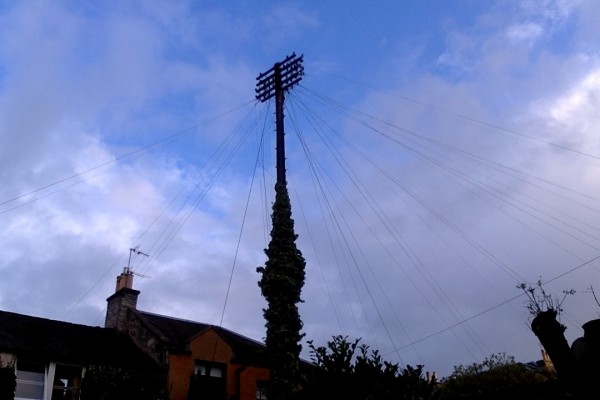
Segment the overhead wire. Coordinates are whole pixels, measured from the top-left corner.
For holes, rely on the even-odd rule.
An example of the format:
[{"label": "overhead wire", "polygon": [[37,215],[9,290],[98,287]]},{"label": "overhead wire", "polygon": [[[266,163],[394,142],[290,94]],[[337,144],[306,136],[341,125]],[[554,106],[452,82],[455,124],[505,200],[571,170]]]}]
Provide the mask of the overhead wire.
[{"label": "overhead wire", "polygon": [[[529,215],[544,224],[548,225],[564,234],[589,246],[594,249],[597,247],[585,240],[579,237],[577,237],[567,232],[563,229],[536,215],[516,205],[511,200],[506,202],[511,203],[514,208]],[[558,242],[552,239],[531,226],[526,224],[518,218],[512,216],[502,209],[498,208],[499,211],[509,216],[518,223],[529,229],[534,230],[539,235],[551,242],[557,247],[561,249],[570,255],[575,257],[581,261],[582,257],[569,250]],[[536,207],[526,204],[519,200],[515,199],[525,206],[530,207],[535,210],[550,217],[552,219],[558,220],[558,218],[551,216],[545,212]],[[560,220],[560,222],[582,233],[594,238],[594,235],[588,233],[564,221]],[[499,199],[499,195],[490,192],[479,183],[473,183],[481,189],[491,194]],[[503,197],[504,193],[484,184],[486,186],[497,192]],[[487,253],[490,257],[496,257],[491,253]],[[449,167],[449,171],[457,171],[454,169]],[[464,176],[459,171],[458,176]],[[525,279],[520,279],[518,280],[522,281]]]},{"label": "overhead wire", "polygon": [[[365,124],[362,119],[369,120],[391,129],[408,135],[416,140],[428,142],[434,145],[444,149],[451,153],[457,154],[473,160],[481,164],[492,168],[504,174],[507,174],[528,184],[544,191],[573,202],[592,211],[598,211],[598,208],[593,208],[572,198],[560,194],[513,175],[513,173],[525,176],[531,178],[548,185],[587,198],[596,202],[600,202],[600,198],[577,190],[571,187],[564,186],[527,172],[487,158],[477,155],[465,150],[452,145],[415,132],[411,130],[381,119],[360,110],[346,106],[340,102],[318,93],[301,84],[298,91],[305,91],[321,104],[345,116],[362,124]],[[413,139],[411,142],[416,143]]]},{"label": "overhead wire", "polygon": [[[28,192],[7,199],[0,202],[0,206],[13,202],[63,183],[70,181],[76,178],[82,177],[101,168],[135,156],[143,154],[154,148],[166,145],[180,137],[195,131],[200,127],[220,118],[227,116],[240,109],[254,103],[254,101],[249,101],[202,122],[144,146],[131,151],[77,173],[73,174],[37,188]],[[72,184],[60,189],[5,210],[0,211],[0,215],[32,203],[49,196],[87,181],[107,171],[101,171],[89,177],[80,180]]]},{"label": "overhead wire", "polygon": [[[395,351],[399,351],[419,343],[423,342],[440,335],[455,327],[489,313],[515,300],[524,296],[524,293],[520,293],[512,297],[472,315],[456,323],[452,326],[444,328],[422,337],[414,342],[407,344],[393,350]],[[557,275],[550,279],[543,282],[545,284],[551,283],[580,269],[600,259],[600,254],[562,273]]]},{"label": "overhead wire", "polygon": [[[148,248],[144,247],[153,256],[148,258],[149,261],[159,258],[178,230],[182,226],[181,221],[177,222],[177,218],[183,211],[185,207],[194,196],[190,195],[180,206],[180,207],[162,230]],[[177,133],[145,147],[128,153],[130,155],[140,154],[158,145],[165,145],[187,133],[190,133],[199,127],[217,119],[228,115],[250,104],[256,105],[256,101],[251,101],[198,124],[193,127]],[[138,237],[136,241],[141,241],[150,230],[167,212],[175,203],[179,198],[185,194],[187,185],[184,185],[141,233]],[[68,314],[79,305],[83,300],[89,296],[92,292],[106,277],[125,256],[121,256],[117,261],[106,268],[100,276],[96,279],[92,285],[67,311]],[[207,166],[211,170],[213,164],[217,163],[219,158],[224,153],[226,148],[232,141],[235,136],[235,129],[230,132],[225,141],[221,143],[212,155],[208,157]],[[202,177],[197,176],[187,183],[191,183],[196,180],[195,187],[192,192],[198,195],[194,198],[199,201],[202,197],[202,193],[206,193],[207,188],[204,192],[198,193],[202,181],[208,177],[207,173]],[[140,263],[139,273],[147,273],[152,265],[148,264]],[[182,218],[184,223],[193,209],[188,209],[187,217]],[[54,184],[56,184],[72,178],[66,178]],[[127,155],[123,155],[119,159],[126,158]],[[219,170],[223,171],[224,167],[222,165]],[[97,169],[96,167],[88,170],[89,171]],[[248,113],[246,118],[252,114]],[[80,175],[88,172],[84,171]],[[157,246],[160,246],[156,252]],[[52,184],[47,187],[54,186]]]},{"label": "overhead wire", "polygon": [[[519,210],[540,222],[551,227],[575,240],[579,241],[597,251],[597,247],[589,242],[568,232],[563,229],[516,205],[512,204],[514,208]],[[511,218],[518,223],[524,226],[529,230],[533,230],[550,242],[570,255],[574,255],[574,253],[570,251],[563,245],[537,230],[531,225],[526,224],[520,219],[511,215],[505,210],[496,206],[494,206],[497,210]],[[485,192],[486,192],[498,199],[508,202],[504,199],[500,197],[505,195],[502,192],[490,187],[491,186],[485,184],[483,185],[501,194],[500,196],[491,192],[475,182],[474,178],[468,178],[463,174],[448,166],[447,170],[475,185]],[[560,222],[584,234],[593,238],[597,238],[595,236],[576,227],[562,220]],[[397,128],[414,136],[418,136],[413,132],[396,126],[387,122],[382,122],[389,126]],[[530,207],[538,212],[550,215],[530,205],[525,206]],[[371,119],[375,119],[375,118],[365,113],[358,111],[357,113],[367,116]],[[553,220],[559,220],[556,217],[550,216]],[[432,160],[430,161],[437,164],[438,160]],[[519,277],[520,282],[524,280],[522,277]],[[371,128],[378,132],[380,131],[376,128]]]},{"label": "overhead wire", "polygon": [[[468,176],[461,172],[440,162],[439,160],[430,158],[417,150],[408,146],[373,126],[362,120],[349,115],[349,118],[352,118],[364,126],[402,146],[411,153],[416,155],[420,158],[439,167],[467,183],[477,186],[481,190],[504,202],[508,202],[505,199],[491,192],[488,188],[495,189],[486,184],[481,185],[472,177]],[[596,246],[567,232],[563,229],[519,207],[512,204],[513,207],[528,215],[542,223],[548,225],[570,237],[583,243],[596,250]],[[505,265],[506,270],[515,276],[517,281],[524,281],[523,277],[518,276],[518,273],[511,268]],[[414,136],[419,136],[414,133],[386,122],[385,124],[408,133]],[[587,235],[594,236],[563,221],[560,222]],[[357,111],[356,114],[365,115],[372,119],[376,119],[363,112]],[[481,196],[478,193],[473,191],[465,186],[465,188],[477,196]],[[520,219],[511,216],[516,222],[523,223]],[[495,207],[501,212],[507,214],[502,208]],[[527,205],[539,212],[542,212],[534,207]],[[529,229],[534,229],[529,225],[524,225]],[[357,110],[351,110],[352,113]],[[550,217],[556,220],[556,217]]]},{"label": "overhead wire", "polygon": [[[324,284],[339,330],[342,331],[342,327],[341,320],[338,309],[334,301],[328,281],[326,278],[324,269],[316,245],[313,233],[306,214],[303,207],[303,196],[300,195],[294,182],[292,174],[289,180],[294,190],[295,196],[298,201],[297,203],[300,209],[300,213],[304,223],[305,228],[307,232],[311,246],[314,252],[314,256]],[[298,138],[303,149],[309,165],[312,165],[313,161],[311,156],[307,152],[306,145],[300,132],[300,128],[297,123],[298,119],[293,112],[293,109],[287,108],[291,111],[290,116],[291,116],[290,120]],[[313,179],[313,184],[315,184],[314,179],[318,179],[313,168],[309,168],[311,179]],[[318,196],[317,199],[321,211],[322,209],[322,205]],[[328,230],[329,241],[331,242],[331,237]],[[327,224],[324,224],[327,230],[329,229]]]},{"label": "overhead wire", "polygon": [[[243,143],[252,137],[253,130],[259,118],[257,115],[241,135],[237,127],[231,130],[226,139],[215,152],[204,170],[204,173],[201,179],[197,181],[192,191],[182,203],[178,209],[158,235],[150,247],[155,253],[154,260],[160,259],[160,255],[164,252],[180,230],[191,217],[199,204],[222,175],[226,168],[240,151]],[[145,267],[144,272],[151,268],[151,264]],[[247,118],[252,115],[248,113]]]},{"label": "overhead wire", "polygon": [[[473,239],[465,232],[453,224],[445,217],[440,213],[436,211],[430,206],[426,204],[427,202],[414,194],[408,187],[399,181],[397,177],[392,176],[381,167],[375,167],[395,184],[425,207],[431,214],[435,216],[447,226],[457,233],[461,237],[471,244],[475,248],[491,260],[511,277],[516,282],[521,282],[525,280],[514,269],[502,261],[483,246]],[[410,152],[419,156],[432,164],[440,166],[439,162],[435,160],[429,159],[418,152],[402,143],[395,139],[391,138],[392,141],[399,144]],[[383,135],[385,137],[389,137],[377,129],[361,120],[365,127]],[[446,167],[442,165],[441,169],[445,171]],[[371,165],[375,165],[372,161]]]},{"label": "overhead wire", "polygon": [[[428,270],[424,268],[423,264],[410,247],[394,229],[389,224],[389,219],[385,214],[382,209],[378,207],[377,203],[360,184],[350,165],[339,152],[333,144],[328,144],[327,136],[321,134],[315,125],[316,118],[312,115],[310,124],[317,133],[322,142],[326,144],[327,149],[356,188],[376,215],[385,228],[395,239],[402,249],[409,257],[426,282],[433,283],[434,291],[439,294],[443,302],[450,305],[450,310],[453,314],[458,311],[450,299],[437,283],[434,277],[430,275]],[[384,245],[379,237],[366,222],[359,211],[354,207],[349,199],[345,199],[362,221],[364,226],[379,243],[385,251],[395,263],[403,272],[405,276],[420,293],[442,320],[447,325],[443,317],[419,288],[419,287],[406,272],[402,266],[391,253],[388,247]],[[377,284],[391,309],[395,310],[386,294],[381,288],[379,280],[375,278]],[[469,333],[479,345],[485,347],[474,331]],[[310,111],[304,106],[304,117],[309,118]],[[330,178],[331,184],[336,187],[338,191],[342,192],[333,179]],[[328,175],[324,167],[321,167],[324,174]],[[470,351],[469,345],[464,344],[465,348]],[[301,101],[297,100],[300,104],[304,104]],[[455,313],[455,319],[459,319]],[[462,340],[457,336],[458,341]],[[420,263],[420,267],[416,266]]]},{"label": "overhead wire", "polygon": [[300,214],[306,228],[311,246],[314,251],[315,260],[328,296],[329,302],[332,307],[339,331],[343,332],[341,320],[338,309],[335,303],[330,286],[326,278],[324,268],[316,246],[314,235],[312,233],[312,229],[309,228],[310,225],[306,214],[303,207],[302,197],[300,196],[293,179],[289,179],[294,191],[295,197],[299,200],[297,204],[300,209]]},{"label": "overhead wire", "polygon": [[[564,187],[542,179],[543,178],[533,177],[536,179],[553,185],[564,189]],[[588,198],[595,200],[593,196],[586,195],[585,193],[578,192],[573,190],[572,192],[580,194]],[[505,300],[501,305],[508,303],[516,298],[521,296],[515,296],[515,297]],[[516,172],[531,177],[532,175],[517,170]],[[582,233],[595,238],[594,236],[582,230],[578,229]],[[468,318],[460,321],[461,324],[472,319],[473,318]],[[580,265],[579,267],[585,265],[594,260],[592,260]],[[487,310],[490,311],[496,308],[500,306],[499,305]],[[451,327],[447,328],[442,331],[443,332],[453,328]],[[550,214],[547,213],[541,214],[550,217]],[[565,224],[576,229],[577,228],[567,223]],[[537,208],[533,207],[536,211],[542,211]],[[580,204],[583,206],[590,207],[582,203]],[[548,282],[552,281],[558,278],[558,277],[548,281]],[[412,342],[411,345],[417,343],[419,342]],[[551,218],[556,219],[556,216]],[[592,227],[589,225],[588,223],[588,227]],[[564,274],[558,276],[564,276]],[[565,221],[560,221],[563,223]],[[526,206],[530,207],[529,205]]]},{"label": "overhead wire", "polygon": [[[426,202],[418,198],[418,196],[411,195],[411,191],[395,177],[393,177],[386,172],[384,172],[384,175],[414,198],[430,212],[446,225],[458,234],[475,248],[491,260],[517,282],[524,280],[513,268],[507,265],[498,258],[495,255],[488,251],[476,241],[469,237],[469,235],[453,224],[444,216],[426,204]],[[402,143],[392,138],[392,141],[399,144],[410,152],[431,163],[439,166],[438,162],[423,156],[418,152]],[[387,137],[385,134],[363,121],[359,120],[359,122],[369,129],[371,129],[377,133]],[[379,171],[384,171],[382,168],[378,167]],[[442,171],[445,167],[441,166]]]},{"label": "overhead wire", "polygon": [[264,140],[264,129],[257,151],[254,167],[246,201],[243,215],[233,260],[231,270],[228,281],[224,302],[219,325],[222,326],[229,297],[235,269],[240,247],[245,224],[248,213],[249,206],[254,183],[258,169],[261,155],[262,143]]},{"label": "overhead wire", "polygon": [[[344,294],[354,323],[354,328],[359,329],[358,319],[350,299],[349,289],[344,278],[345,274],[342,272],[341,265],[348,265],[348,262],[341,262],[340,257],[346,257],[346,253],[338,251],[339,246],[335,246],[334,243],[341,244],[340,233],[338,229],[330,229],[330,224],[326,222],[329,218],[333,226],[336,226],[334,212],[329,199],[325,196],[316,195],[316,199],[319,207],[321,219],[327,236],[330,249],[340,276]],[[316,173],[316,169],[311,165],[315,162],[310,154],[305,147],[302,140],[300,140],[301,145],[305,154],[306,160],[309,165],[309,171],[315,193],[323,193],[321,177]],[[352,278],[352,282],[355,293],[359,293],[356,283]],[[315,255],[318,251],[315,247]],[[310,229],[307,224],[307,229]],[[353,278],[352,274],[349,275]]]},{"label": "overhead wire", "polygon": [[[497,289],[484,277],[463,257],[461,252],[456,251],[456,249],[447,242],[445,238],[441,236],[430,226],[428,221],[419,215],[419,219],[426,225],[428,225],[431,231],[435,233],[438,237],[462,259],[469,268],[474,272],[496,292],[501,296]],[[397,178],[392,178],[387,171],[385,171],[377,165],[359,149],[352,143],[341,137],[338,138],[344,143],[344,145],[351,149],[369,164],[373,166],[381,173],[393,181]],[[425,205],[422,199],[402,184],[400,184],[403,190],[411,195],[411,197],[416,198],[427,210],[429,207]],[[335,130],[329,126],[329,130],[335,133]],[[335,185],[335,180],[331,179],[331,183]],[[324,125],[328,125],[325,121],[321,121]],[[372,198],[369,202],[375,202]],[[417,286],[416,285],[413,281],[413,286]],[[322,141],[326,141],[323,137]],[[434,310],[436,309],[430,304]],[[334,148],[336,147],[332,146],[330,147]],[[432,277],[431,279],[435,281]],[[426,269],[422,266],[426,270]]]},{"label": "overhead wire", "polygon": [[[348,240],[343,233],[338,217],[334,211],[335,207],[331,203],[333,199],[328,196],[321,196],[326,208],[328,216],[334,228],[335,240],[339,247],[347,248],[347,244]],[[319,176],[316,169],[313,169],[312,165],[314,162],[312,155],[307,150],[306,146],[302,145],[303,141],[300,136],[300,142],[309,165],[309,169],[318,188],[317,193],[324,193],[322,184],[322,180]],[[337,247],[332,245],[331,247],[333,251],[334,256],[339,255],[344,258],[344,263],[336,262],[338,266],[343,283],[345,274],[341,270],[340,265],[354,265],[354,256],[351,251],[346,251],[338,252]],[[361,295],[354,277],[353,270],[349,269],[349,275],[351,278],[354,290],[354,291],[359,297]],[[355,325],[358,326],[358,322],[354,313],[354,309],[351,307],[350,309],[355,320]],[[348,295],[347,288],[345,288],[346,294],[350,305],[350,300]],[[366,310],[366,308],[363,304],[362,310]],[[332,239],[330,235],[330,244]],[[323,224],[328,227],[327,223]],[[371,303],[375,305],[377,305],[373,302]]]},{"label": "overhead wire", "polygon": [[403,101],[417,105],[441,113],[452,116],[470,123],[476,124],[490,128],[493,132],[502,134],[503,133],[522,138],[549,146],[558,150],[566,151],[578,155],[586,157],[591,159],[600,161],[600,156],[595,155],[575,149],[567,146],[552,142],[543,140],[533,136],[511,129],[475,118],[421,101],[407,97],[391,91],[379,88],[374,85],[367,84],[329,72],[321,70],[322,72],[346,81],[399,99]]},{"label": "overhead wire", "polygon": [[265,149],[266,144],[264,131],[266,131],[267,123],[267,115],[269,114],[271,102],[267,103],[267,109],[265,113],[265,117],[263,121],[262,132],[260,136],[262,145],[261,150],[261,203],[263,206],[261,210],[262,211],[263,225],[263,234],[264,248],[266,248],[269,241],[269,233],[271,229],[271,225],[269,205],[270,205],[269,196],[267,190],[267,179],[266,175],[268,170],[265,165],[265,155],[269,153]]}]

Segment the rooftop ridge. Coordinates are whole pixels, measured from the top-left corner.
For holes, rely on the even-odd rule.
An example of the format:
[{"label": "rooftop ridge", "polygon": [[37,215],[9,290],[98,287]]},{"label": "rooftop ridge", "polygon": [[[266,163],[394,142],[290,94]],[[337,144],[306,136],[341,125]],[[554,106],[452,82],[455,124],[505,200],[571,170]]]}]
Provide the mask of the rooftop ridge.
[{"label": "rooftop ridge", "polygon": [[226,332],[232,334],[247,340],[253,342],[258,345],[265,347],[265,343],[262,342],[258,340],[231,330],[230,329],[219,326],[214,326]]},{"label": "rooftop ridge", "polygon": [[159,317],[171,320],[199,325],[203,325],[207,328],[214,328],[225,331],[230,334],[244,339],[254,343],[260,346],[266,346],[263,342],[227,328],[217,325],[209,323],[196,321],[188,319],[181,318],[169,316],[140,310],[136,310],[141,313],[152,316]]},{"label": "rooftop ridge", "polygon": [[104,327],[97,325],[91,325],[55,319],[28,314],[19,313],[0,309],[0,313],[9,314],[22,318],[23,317],[36,319],[41,320],[48,321],[61,324],[66,324],[76,326],[80,326],[90,328],[98,328],[105,329]]},{"label": "rooftop ridge", "polygon": [[216,326],[209,323],[206,323],[183,318],[176,317],[155,313],[141,310],[137,310],[139,313],[156,317],[161,317],[167,319],[183,322],[185,322],[209,326]]}]

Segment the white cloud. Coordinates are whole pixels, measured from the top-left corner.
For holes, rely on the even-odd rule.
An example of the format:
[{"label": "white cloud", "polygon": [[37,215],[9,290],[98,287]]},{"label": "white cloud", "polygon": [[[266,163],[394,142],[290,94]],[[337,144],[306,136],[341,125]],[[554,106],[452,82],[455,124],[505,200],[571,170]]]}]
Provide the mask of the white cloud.
[{"label": "white cloud", "polygon": [[559,23],[563,21],[575,10],[583,4],[586,0],[543,0],[539,1],[533,0],[519,2],[520,11],[528,16],[532,15],[549,23]]},{"label": "white cloud", "polygon": [[507,29],[507,35],[508,39],[515,43],[520,42],[533,42],[541,36],[544,32],[542,26],[536,23],[530,22],[511,26]]},{"label": "white cloud", "polygon": [[600,68],[589,72],[580,82],[565,95],[555,100],[554,104],[550,105],[549,115],[556,123],[568,126],[579,125],[584,132],[591,132],[591,128],[597,128],[599,121],[589,120],[597,115],[596,111],[600,105]]}]

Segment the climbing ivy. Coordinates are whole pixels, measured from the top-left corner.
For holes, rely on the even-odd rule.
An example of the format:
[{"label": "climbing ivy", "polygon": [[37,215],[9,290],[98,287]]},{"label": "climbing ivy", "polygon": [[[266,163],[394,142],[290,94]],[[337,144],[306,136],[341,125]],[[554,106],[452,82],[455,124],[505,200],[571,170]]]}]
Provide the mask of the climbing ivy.
[{"label": "climbing ivy", "polygon": [[268,399],[273,400],[291,400],[297,397],[297,392],[299,384],[299,356],[301,349],[300,341],[304,335],[301,333],[302,325],[297,305],[301,300],[301,292],[305,278],[305,261],[295,242],[297,237],[294,231],[294,222],[291,215],[291,205],[287,189],[284,184],[275,184],[276,197],[273,206],[271,240],[266,250],[267,260],[264,267],[260,267],[256,269],[262,276],[258,284],[269,306],[263,311],[266,322],[266,345],[270,361],[271,377],[267,391]]}]

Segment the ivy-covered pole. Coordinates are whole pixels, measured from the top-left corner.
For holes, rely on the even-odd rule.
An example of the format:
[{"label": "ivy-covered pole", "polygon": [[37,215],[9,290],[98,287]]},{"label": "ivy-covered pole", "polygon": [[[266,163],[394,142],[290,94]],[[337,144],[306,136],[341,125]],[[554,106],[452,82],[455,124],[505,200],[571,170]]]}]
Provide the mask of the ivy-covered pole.
[{"label": "ivy-covered pole", "polygon": [[266,322],[266,345],[270,362],[270,381],[267,387],[267,395],[270,400],[292,400],[296,398],[300,379],[299,367],[302,333],[302,323],[297,306],[301,301],[301,292],[305,278],[305,260],[296,246],[297,235],[295,234],[290,202],[285,175],[285,158],[283,113],[284,93],[301,80],[303,75],[302,58],[293,54],[257,78],[257,99],[263,102],[275,97],[276,101],[277,167],[277,182],[275,186],[275,201],[273,205],[271,239],[268,247],[265,251],[267,258],[265,265],[256,269],[262,276],[258,284],[269,306],[263,311]]},{"label": "ivy-covered pole", "polygon": [[299,383],[299,357],[301,349],[300,339],[304,336],[301,332],[302,324],[297,305],[301,300],[301,290],[304,284],[305,276],[305,261],[295,243],[297,236],[294,232],[294,228],[289,197],[285,186],[277,183],[275,187],[276,193],[276,199],[273,206],[271,240],[266,250],[267,260],[264,267],[260,267],[256,270],[263,275],[259,283],[263,295],[267,301],[268,307],[263,310],[266,323],[266,344],[271,364],[271,377],[267,392],[269,400],[290,400],[295,398]]}]

